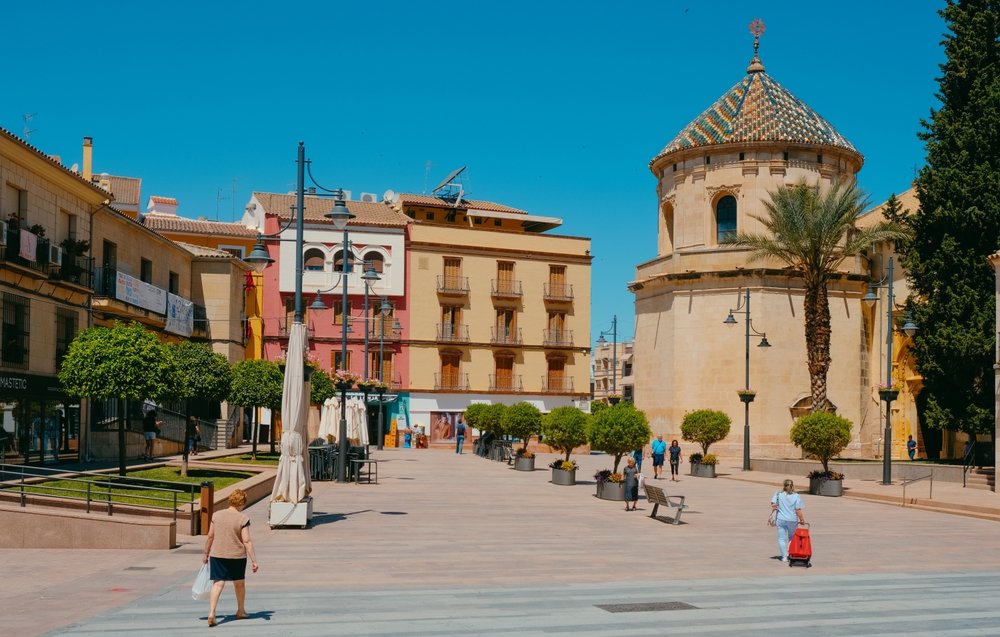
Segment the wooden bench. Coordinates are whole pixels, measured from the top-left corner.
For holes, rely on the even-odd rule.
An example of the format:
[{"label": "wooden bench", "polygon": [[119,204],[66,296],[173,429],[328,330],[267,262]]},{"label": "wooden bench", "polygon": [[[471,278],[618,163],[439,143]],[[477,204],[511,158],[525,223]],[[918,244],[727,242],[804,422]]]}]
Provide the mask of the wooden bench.
[{"label": "wooden bench", "polygon": [[684,504],[685,496],[670,496],[665,493],[662,488],[652,486],[647,483],[644,487],[648,502],[653,503],[653,508],[650,517],[656,519],[658,508],[661,504],[667,507],[677,509],[673,518],[665,518],[664,521],[668,521],[672,524],[679,525],[681,516],[684,509],[688,508],[688,505]]}]

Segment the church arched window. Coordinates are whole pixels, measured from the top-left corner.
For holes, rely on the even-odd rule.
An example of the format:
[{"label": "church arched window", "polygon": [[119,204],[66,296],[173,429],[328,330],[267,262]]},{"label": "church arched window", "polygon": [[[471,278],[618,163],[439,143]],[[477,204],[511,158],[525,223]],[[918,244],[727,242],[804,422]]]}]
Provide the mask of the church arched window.
[{"label": "church arched window", "polygon": [[719,199],[716,205],[716,241],[720,244],[729,239],[735,237],[737,230],[737,203],[735,198],[731,195],[726,195]]}]

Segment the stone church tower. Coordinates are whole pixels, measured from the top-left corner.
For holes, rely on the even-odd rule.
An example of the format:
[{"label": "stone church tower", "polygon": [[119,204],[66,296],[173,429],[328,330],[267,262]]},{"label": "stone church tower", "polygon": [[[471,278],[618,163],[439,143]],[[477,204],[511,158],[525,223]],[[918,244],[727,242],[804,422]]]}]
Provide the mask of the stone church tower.
[{"label": "stone church tower", "polygon": [[[707,407],[726,411],[734,421],[729,437],[711,450],[729,461],[742,456],[744,409],[736,390],[745,387],[746,353],[749,348],[750,388],[758,392],[749,412],[752,457],[799,457],[800,452],[790,444],[788,432],[795,418],[807,412],[811,402],[804,331],[802,279],[779,262],[750,261],[747,249],[721,245],[727,236],[738,231],[763,232],[763,226],[751,216],[765,216],[770,191],[802,181],[825,188],[838,181],[854,182],[864,157],[834,127],[765,72],[754,41],[754,54],[744,76],[688,125],[649,163],[657,182],[658,210],[657,257],[638,265],[635,279],[629,286],[635,296],[636,324],[634,364],[636,405],[647,413],[653,432],[680,439],[680,425],[685,412]],[[832,333],[828,396],[840,414],[854,422],[852,445],[841,455],[848,457],[874,457],[881,440],[877,388],[880,332],[874,327],[877,318],[861,301],[870,280],[867,258],[847,259],[829,289]],[[745,291],[750,290],[752,328],[766,335],[771,347],[759,348],[759,334],[745,348]],[[735,308],[736,326],[722,323]],[[764,27],[758,21],[751,29],[758,38]]]}]

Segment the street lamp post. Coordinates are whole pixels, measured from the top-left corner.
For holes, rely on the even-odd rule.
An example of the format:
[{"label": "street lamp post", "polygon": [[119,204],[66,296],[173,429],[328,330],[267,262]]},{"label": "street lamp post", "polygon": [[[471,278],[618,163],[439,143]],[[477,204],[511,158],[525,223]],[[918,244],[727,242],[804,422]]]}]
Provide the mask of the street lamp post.
[{"label": "street lamp post", "polygon": [[611,329],[601,331],[597,343],[599,347],[603,348],[607,343],[604,336],[609,333],[612,335],[612,395],[617,396],[617,317],[615,314],[612,319],[612,325]]},{"label": "street lamp post", "polygon": [[734,326],[737,322],[733,316],[733,312],[742,312],[746,315],[744,319],[745,327],[745,377],[744,390],[738,394],[744,405],[743,460],[742,470],[750,471],[750,437],[749,406],[756,396],[750,389],[750,340],[751,334],[762,337],[758,347],[771,347],[767,340],[765,332],[757,332],[752,326],[750,305],[751,297],[750,288],[745,288],[744,293],[744,298],[738,302],[737,307],[730,310],[724,324]]},{"label": "street lamp post", "polygon": [[[891,430],[891,404],[898,396],[898,391],[892,381],[893,320],[894,300],[893,277],[893,258],[889,257],[886,275],[882,280],[875,284],[871,284],[863,300],[869,308],[873,308],[878,299],[875,290],[884,287],[887,291],[886,363],[886,374],[885,387],[879,390],[880,397],[885,403],[885,425],[883,443],[883,474],[882,485],[892,485]],[[912,336],[917,330],[916,326],[908,316],[902,330],[908,336]]]},{"label": "street lamp post", "polygon": [[[343,199],[343,194],[341,190],[332,210],[324,215],[332,220],[335,229],[343,231],[343,239],[341,255],[342,304],[341,308],[342,318],[341,365],[347,372],[347,336],[349,327],[348,304],[348,285],[349,267],[348,252],[350,248],[348,228],[348,223],[355,215],[348,210]],[[343,483],[347,481],[347,455],[348,451],[347,436],[346,403],[347,385],[341,382],[340,386],[341,394],[341,414],[338,431],[338,462],[337,481]]]},{"label": "street lamp post", "polygon": [[[385,317],[386,313],[393,310],[392,304],[385,298],[383,298],[379,308],[380,312],[379,331],[379,354],[378,379],[380,383],[379,392],[379,413],[378,417],[379,429],[379,434],[377,442],[377,448],[382,451],[384,443],[384,418],[383,414],[384,404],[385,383],[384,378],[384,339]],[[397,329],[398,321],[393,325],[393,329]]]}]

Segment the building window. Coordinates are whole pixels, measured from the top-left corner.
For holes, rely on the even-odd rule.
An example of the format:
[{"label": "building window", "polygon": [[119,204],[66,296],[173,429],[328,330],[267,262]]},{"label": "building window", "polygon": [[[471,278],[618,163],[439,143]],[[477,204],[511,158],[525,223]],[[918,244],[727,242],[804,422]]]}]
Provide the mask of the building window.
[{"label": "building window", "polygon": [[817,154],[817,160],[816,160],[818,164],[823,164],[823,155],[824,154],[821,153]]},{"label": "building window", "polygon": [[391,386],[393,381],[392,372],[392,368],[393,352],[382,352],[381,376],[379,373],[380,368],[379,361],[379,352],[377,350],[369,352],[369,363],[370,377],[378,379]]},{"label": "building window", "polygon": [[[334,253],[334,273],[343,273],[344,269],[344,250],[339,250]],[[347,259],[347,272],[350,273],[353,268],[353,255],[348,252]]]},{"label": "building window", "polygon": [[704,163],[707,165],[711,163],[711,157],[707,155],[706,154]]},{"label": "building window", "polygon": [[547,361],[547,373],[546,375],[547,387],[549,391],[568,391],[572,389],[567,387],[567,380],[565,376],[565,358],[558,356],[550,356]]},{"label": "building window", "polygon": [[739,161],[744,161],[745,157],[745,154],[742,152],[740,152],[738,157]]},{"label": "building window", "polygon": [[501,227],[502,225],[502,220],[498,218],[494,219],[494,226],[497,227]]},{"label": "building window", "polygon": [[510,295],[518,292],[514,277],[514,262],[504,261],[497,261],[497,293],[503,295]]},{"label": "building window", "polygon": [[241,246],[231,246],[221,245],[217,248],[222,251],[230,254],[237,258],[242,260],[245,255],[245,248]]},{"label": "building window", "polygon": [[346,365],[342,365],[342,353],[339,349],[332,352],[331,358],[332,364],[332,368],[334,371],[341,370],[350,371],[351,367],[351,351],[347,350]]},{"label": "building window", "polygon": [[737,203],[735,198],[731,195],[726,195],[719,200],[716,205],[716,241],[721,244],[725,241],[735,237],[737,230]]},{"label": "building window", "polygon": [[142,257],[140,265],[140,280],[146,283],[152,284],[153,272],[152,274],[153,266],[152,261]]},{"label": "building window", "polygon": [[495,355],[495,374],[494,378],[493,389],[499,391],[510,391],[514,390],[514,355],[508,352],[500,352]]},{"label": "building window", "polygon": [[30,334],[30,302],[28,298],[8,293],[3,293],[2,298],[3,305],[2,344],[0,352],[4,366],[28,369]]},{"label": "building window", "polygon": [[[333,301],[332,311],[333,310],[332,324],[337,325],[342,325],[345,312],[344,302],[340,294]],[[350,299],[348,299],[346,306],[346,314],[348,318],[348,322],[350,320],[352,308]]]},{"label": "building window", "polygon": [[384,258],[382,254],[371,250],[364,255],[364,261],[366,265],[366,270],[369,265],[376,272],[380,274],[384,273]]},{"label": "building window", "polygon": [[441,353],[440,357],[441,363],[441,369],[440,373],[441,381],[439,384],[442,389],[456,389],[460,388],[460,370],[461,354],[457,352],[446,351]]},{"label": "building window", "polygon": [[434,221],[435,216],[434,212],[427,212],[426,215],[426,220],[430,221]]},{"label": "building window", "polygon": [[303,269],[306,271],[321,271],[324,269],[325,255],[323,251],[317,248],[310,248],[303,254]]},{"label": "building window", "polygon": [[783,159],[784,161],[788,161],[789,159],[789,154],[786,150],[784,153],[783,151]]},{"label": "building window", "polygon": [[78,331],[78,317],[76,313],[67,312],[63,310],[58,310],[56,320],[56,367],[60,368],[61,364],[67,353],[70,345],[76,336]]},{"label": "building window", "polygon": [[179,276],[177,272],[170,271],[168,277],[168,291],[173,294],[178,295],[179,293]]}]

